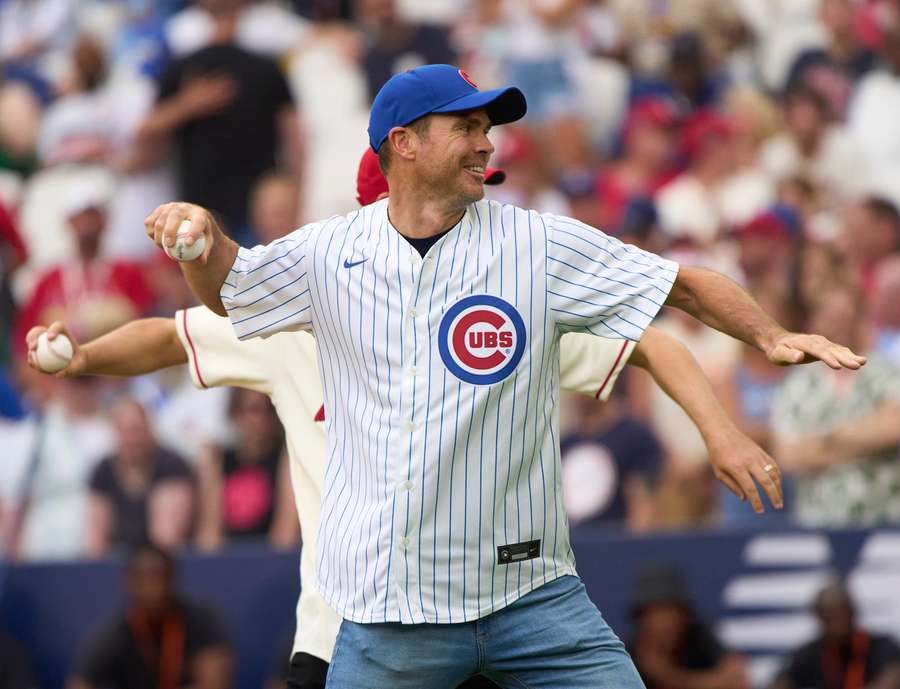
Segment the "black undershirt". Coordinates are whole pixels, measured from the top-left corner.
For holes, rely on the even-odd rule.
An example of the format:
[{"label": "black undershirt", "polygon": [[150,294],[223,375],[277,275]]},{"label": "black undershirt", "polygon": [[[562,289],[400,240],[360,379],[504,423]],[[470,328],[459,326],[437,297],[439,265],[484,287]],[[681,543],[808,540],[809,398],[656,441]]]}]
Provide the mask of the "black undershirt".
[{"label": "black undershirt", "polygon": [[402,235],[406,241],[418,251],[423,258],[431,247],[444,236],[454,228],[451,228],[438,234],[427,237],[419,238],[413,238]]}]

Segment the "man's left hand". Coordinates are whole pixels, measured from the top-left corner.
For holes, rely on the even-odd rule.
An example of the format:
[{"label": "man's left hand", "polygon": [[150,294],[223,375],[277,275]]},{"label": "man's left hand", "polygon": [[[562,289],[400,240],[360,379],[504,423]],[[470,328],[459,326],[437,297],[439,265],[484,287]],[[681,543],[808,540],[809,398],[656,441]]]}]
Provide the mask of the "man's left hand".
[{"label": "man's left hand", "polygon": [[856,354],[847,347],[834,343],[820,335],[786,332],[773,341],[766,351],[766,355],[770,362],[781,366],[822,361],[831,368],[836,370],[844,368],[854,370],[858,369],[866,363],[866,357]]},{"label": "man's left hand", "polygon": [[750,502],[755,512],[762,514],[764,509],[756,484],[760,485],[767,495],[771,504],[778,509],[783,508],[783,498],[781,482],[781,472],[776,462],[763,449],[744,434],[735,429],[730,432],[723,432],[721,437],[709,440],[710,460],[715,476],[739,498]]}]

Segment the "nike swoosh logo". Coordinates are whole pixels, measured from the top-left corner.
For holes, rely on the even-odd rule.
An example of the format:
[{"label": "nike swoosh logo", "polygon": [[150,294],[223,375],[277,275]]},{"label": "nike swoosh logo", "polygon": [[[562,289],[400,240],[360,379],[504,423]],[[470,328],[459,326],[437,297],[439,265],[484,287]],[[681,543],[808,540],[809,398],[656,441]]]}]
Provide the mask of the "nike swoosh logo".
[{"label": "nike swoosh logo", "polygon": [[365,262],[368,259],[366,258],[363,259],[358,261],[352,262],[348,259],[345,259],[344,264],[343,264],[345,268],[350,268]]}]

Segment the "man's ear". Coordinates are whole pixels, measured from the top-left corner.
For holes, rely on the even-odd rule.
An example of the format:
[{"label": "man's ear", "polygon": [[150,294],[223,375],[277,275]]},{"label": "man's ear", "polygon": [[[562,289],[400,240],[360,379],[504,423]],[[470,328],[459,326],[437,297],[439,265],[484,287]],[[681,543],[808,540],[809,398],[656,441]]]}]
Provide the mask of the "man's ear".
[{"label": "man's ear", "polygon": [[410,161],[415,160],[419,142],[413,131],[405,127],[394,127],[389,131],[387,143],[391,146],[393,156],[405,159]]}]

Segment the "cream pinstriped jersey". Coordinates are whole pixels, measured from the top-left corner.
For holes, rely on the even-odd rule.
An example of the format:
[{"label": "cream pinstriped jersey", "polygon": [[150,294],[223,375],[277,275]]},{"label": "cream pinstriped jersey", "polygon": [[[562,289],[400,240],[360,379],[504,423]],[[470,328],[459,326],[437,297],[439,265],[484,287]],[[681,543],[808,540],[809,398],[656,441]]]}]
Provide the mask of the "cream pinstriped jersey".
[{"label": "cream pinstriped jersey", "polygon": [[470,205],[461,221],[422,257],[388,224],[386,199],[350,214],[311,224],[268,246],[241,251],[220,293],[238,337],[246,338],[294,329],[312,329],[316,335],[327,417],[328,455],[318,543],[317,585],[325,600],[345,618],[360,622],[460,622],[482,617],[557,576],[575,572],[559,490],[558,399],[560,334],[571,330],[636,341],[661,306],[677,274],[677,265],[623,244],[574,220],[484,201]]}]

